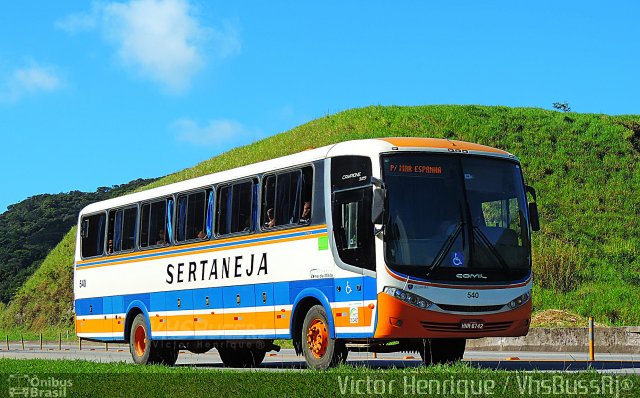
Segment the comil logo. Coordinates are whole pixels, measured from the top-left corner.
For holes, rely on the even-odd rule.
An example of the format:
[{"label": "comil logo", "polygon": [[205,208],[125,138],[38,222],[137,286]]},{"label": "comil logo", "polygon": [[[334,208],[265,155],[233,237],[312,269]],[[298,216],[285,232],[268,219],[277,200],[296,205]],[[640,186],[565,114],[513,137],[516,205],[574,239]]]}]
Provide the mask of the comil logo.
[{"label": "comil logo", "polygon": [[455,277],[462,279],[487,279],[487,277],[482,274],[478,273],[476,274],[460,273],[455,275],[457,276]]}]

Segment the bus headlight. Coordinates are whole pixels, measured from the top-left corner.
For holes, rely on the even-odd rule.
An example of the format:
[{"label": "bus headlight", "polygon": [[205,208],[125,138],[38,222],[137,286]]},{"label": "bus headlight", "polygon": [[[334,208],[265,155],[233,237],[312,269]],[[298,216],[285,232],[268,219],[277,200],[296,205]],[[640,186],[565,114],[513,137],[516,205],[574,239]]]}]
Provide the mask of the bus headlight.
[{"label": "bus headlight", "polygon": [[425,298],[398,288],[392,287],[384,287],[383,292],[384,292],[398,299],[411,305],[422,309],[426,309],[430,307],[433,303]]},{"label": "bus headlight", "polygon": [[529,291],[520,296],[513,300],[508,304],[510,308],[514,309],[526,303],[531,297],[531,292]]}]

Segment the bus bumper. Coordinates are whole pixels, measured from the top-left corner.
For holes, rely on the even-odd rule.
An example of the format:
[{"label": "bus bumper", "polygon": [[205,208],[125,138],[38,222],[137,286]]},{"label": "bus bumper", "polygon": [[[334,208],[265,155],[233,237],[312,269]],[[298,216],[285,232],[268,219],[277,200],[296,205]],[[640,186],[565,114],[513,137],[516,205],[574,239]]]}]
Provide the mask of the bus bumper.
[{"label": "bus bumper", "polygon": [[[525,336],[528,332],[531,318],[532,304],[531,300],[520,307],[510,311],[491,314],[452,314],[420,309],[397,299],[385,293],[378,293],[378,310],[377,323],[374,338],[468,338]],[[462,323],[474,325],[474,328],[463,328]]]}]

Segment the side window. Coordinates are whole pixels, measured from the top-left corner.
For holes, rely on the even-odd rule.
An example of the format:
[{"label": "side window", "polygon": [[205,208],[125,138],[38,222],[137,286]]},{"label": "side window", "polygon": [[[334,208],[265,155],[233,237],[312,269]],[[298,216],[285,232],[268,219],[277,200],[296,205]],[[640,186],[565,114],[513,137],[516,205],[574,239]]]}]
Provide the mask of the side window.
[{"label": "side window", "polygon": [[254,198],[256,194],[256,184],[252,181],[246,181],[230,185],[219,187],[217,197],[216,233],[219,235],[225,235],[252,231],[255,217],[254,212],[255,208],[254,204],[255,202]]},{"label": "side window", "polygon": [[114,253],[124,251],[129,251],[135,249],[137,211],[137,207],[128,207],[130,208],[109,211],[108,230],[108,236],[107,253]]},{"label": "side window", "polygon": [[141,210],[140,235],[140,247],[163,246],[168,244],[167,233],[167,200],[163,200],[142,205]]},{"label": "side window", "polygon": [[103,254],[104,250],[104,245],[105,225],[106,217],[104,213],[85,217],[82,218],[81,227],[81,250],[83,258],[98,256]]},{"label": "side window", "polygon": [[333,210],[333,224],[336,247],[341,260],[347,264],[375,271],[375,265],[373,233],[373,225],[371,221],[371,204],[372,190],[368,188],[359,189],[334,193]]},{"label": "side window", "polygon": [[209,191],[201,191],[178,196],[177,201],[176,241],[181,242],[197,239],[205,239],[208,237],[207,222],[207,215]]},{"label": "side window", "polygon": [[291,171],[268,176],[264,180],[263,185],[262,212],[262,227],[266,229],[284,225],[301,224],[309,224],[311,219],[312,178],[313,176],[312,167],[306,167],[300,170]]}]

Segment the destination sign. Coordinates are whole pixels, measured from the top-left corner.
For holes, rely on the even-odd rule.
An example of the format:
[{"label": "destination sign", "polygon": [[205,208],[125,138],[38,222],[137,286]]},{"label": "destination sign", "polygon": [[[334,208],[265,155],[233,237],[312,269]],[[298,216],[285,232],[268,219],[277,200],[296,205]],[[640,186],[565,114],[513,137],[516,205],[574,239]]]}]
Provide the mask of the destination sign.
[{"label": "destination sign", "polygon": [[442,174],[444,169],[440,166],[415,164],[408,163],[389,163],[389,172],[399,174]]}]

